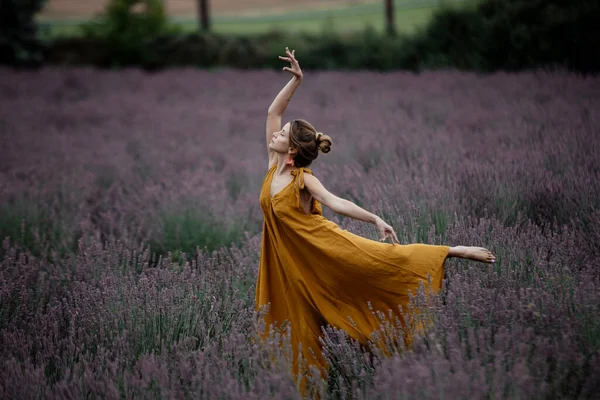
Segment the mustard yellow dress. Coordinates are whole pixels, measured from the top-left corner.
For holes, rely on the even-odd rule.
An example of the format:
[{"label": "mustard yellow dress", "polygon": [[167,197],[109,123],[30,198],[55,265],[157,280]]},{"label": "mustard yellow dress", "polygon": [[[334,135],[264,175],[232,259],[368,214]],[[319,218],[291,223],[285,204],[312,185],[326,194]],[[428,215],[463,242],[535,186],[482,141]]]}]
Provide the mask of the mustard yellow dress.
[{"label": "mustard yellow dress", "polygon": [[[260,203],[264,218],[261,250],[256,292],[256,309],[269,304],[269,310],[264,322],[278,329],[288,324],[290,328],[293,353],[293,372],[297,376],[298,343],[302,344],[301,351],[306,363],[317,366],[322,372],[328,370],[322,357],[319,340],[322,325],[329,324],[345,331],[353,338],[364,344],[369,340],[372,332],[378,328],[380,321],[369,308],[369,301],[373,309],[388,315],[390,309],[397,314],[399,304],[405,310],[409,301],[409,290],[415,295],[421,281],[426,287],[429,274],[433,290],[440,290],[445,262],[450,247],[424,244],[396,245],[375,241],[352,234],[324,217],[320,203],[313,199],[310,212],[306,213],[300,202],[300,190],[304,188],[304,173],[312,173],[310,169],[302,168],[292,171],[293,181],[274,196],[270,195],[271,182],[276,170],[274,165],[266,174],[260,193]],[[314,355],[307,348],[312,348]]]}]

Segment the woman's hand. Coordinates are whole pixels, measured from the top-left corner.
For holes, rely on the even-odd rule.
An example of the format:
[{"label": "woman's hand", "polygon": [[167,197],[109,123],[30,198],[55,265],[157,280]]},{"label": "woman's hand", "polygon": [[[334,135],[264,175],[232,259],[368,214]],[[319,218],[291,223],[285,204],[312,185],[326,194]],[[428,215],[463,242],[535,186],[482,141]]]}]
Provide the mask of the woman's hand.
[{"label": "woman's hand", "polygon": [[399,244],[399,241],[392,227],[383,221],[381,218],[377,217],[376,224],[377,227],[380,233],[380,237],[381,237],[380,241],[384,241],[389,237],[391,240],[393,245],[395,243]]},{"label": "woman's hand", "polygon": [[287,57],[279,56],[279,60],[280,59],[291,63],[291,67],[284,67],[283,70],[289,72],[294,75],[297,79],[301,80],[303,78],[303,74],[298,62],[295,58],[295,49],[290,52],[288,47],[286,47],[286,51]]}]

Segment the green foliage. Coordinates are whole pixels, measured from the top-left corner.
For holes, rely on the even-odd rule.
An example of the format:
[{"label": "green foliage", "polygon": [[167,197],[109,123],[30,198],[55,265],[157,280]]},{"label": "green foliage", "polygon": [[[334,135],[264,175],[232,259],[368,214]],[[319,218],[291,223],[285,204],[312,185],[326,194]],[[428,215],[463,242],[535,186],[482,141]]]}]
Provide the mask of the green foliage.
[{"label": "green foliage", "polygon": [[402,54],[400,58],[404,64],[415,70],[444,68],[450,66],[461,69],[480,69],[485,68],[485,64],[480,58],[478,37],[484,29],[481,20],[477,18],[474,10],[445,9],[433,15],[433,22],[414,37],[408,38],[405,42]]},{"label": "green foliage", "polygon": [[585,0],[576,0],[567,2],[562,0],[487,0],[478,9],[478,16],[485,21],[486,27],[484,41],[488,44],[495,43],[494,47],[488,46],[486,54],[491,63],[502,65],[512,69],[531,65],[536,62],[553,63],[564,63],[571,67],[582,66],[586,59],[591,59],[597,66],[600,59],[596,50],[600,39],[600,35],[596,26],[600,13],[600,5],[597,1]]},{"label": "green foliage", "polygon": [[[102,66],[135,65],[157,68],[175,66],[254,68],[280,68],[278,56],[286,45],[295,48],[301,56],[304,69],[377,70],[404,69],[418,71],[425,69],[453,68],[489,72],[496,70],[514,70],[544,67],[558,67],[584,72],[591,72],[600,70],[600,53],[594,51],[600,44],[598,33],[589,33],[585,16],[572,16],[569,22],[562,20],[554,26],[548,21],[557,21],[551,18],[537,26],[529,22],[515,23],[522,15],[485,17],[482,9],[446,9],[434,15],[432,24],[413,36],[388,37],[368,28],[359,33],[343,35],[337,32],[325,31],[320,34],[291,34],[276,32],[256,36],[222,35],[213,33],[171,34],[154,35],[143,40],[141,35],[132,40],[114,33],[105,36],[63,39],[54,42],[51,62],[98,65]],[[581,21],[581,29],[576,28]]]},{"label": "green foliage", "polygon": [[158,61],[157,56],[148,45],[149,41],[161,35],[176,32],[175,28],[169,25],[167,15],[162,0],[111,0],[107,5],[105,11],[93,21],[82,26],[84,40],[102,43],[107,51],[106,58],[97,61],[103,64],[108,64],[112,66],[127,65],[153,65]]},{"label": "green foliage", "polygon": [[[62,230],[60,224],[49,215],[48,211],[41,208],[36,204],[24,202],[12,204],[7,203],[0,206],[0,237],[3,238],[9,237],[13,246],[29,251],[35,256],[40,256],[50,248],[55,250],[61,256],[76,250],[76,244],[77,240],[76,235],[72,237]],[[0,255],[2,251],[0,248]]]},{"label": "green foliage", "polygon": [[37,37],[37,27],[34,20],[35,14],[41,10],[47,0],[3,0],[0,3],[0,64],[19,65],[38,65],[43,59],[43,48],[41,43]]},{"label": "green foliage", "polygon": [[600,17],[600,3],[590,0],[576,0],[568,2],[560,0],[484,0],[474,9],[440,9],[434,15],[430,24],[417,35],[407,42],[405,63],[410,62],[415,69],[451,67],[484,71],[503,70],[518,70],[546,66],[566,68],[583,72],[591,72],[600,70],[600,55],[596,50],[600,44],[600,34],[596,27],[596,22]]},{"label": "green foliage", "polygon": [[226,186],[228,193],[232,200],[236,201],[238,198],[244,187],[244,184],[247,179],[243,172],[235,171],[228,176],[226,182]]},{"label": "green foliage", "polygon": [[180,213],[172,212],[167,212],[163,214],[162,223],[162,232],[149,243],[153,253],[164,255],[172,251],[178,251],[173,257],[173,261],[178,261],[180,257],[179,251],[187,254],[194,254],[197,248],[210,251],[216,250],[222,247],[231,247],[232,244],[237,242],[244,236],[244,226],[235,224],[235,223],[228,227],[223,225],[223,223],[209,213],[190,209],[188,209]]},{"label": "green foliage", "polygon": [[[497,70],[515,70],[549,67],[565,68],[582,72],[600,71],[600,32],[594,24],[600,17],[600,2],[589,0],[578,0],[567,2],[560,0],[486,0],[461,6],[443,5],[433,14],[429,25],[409,36],[389,37],[369,26],[363,32],[342,34],[330,25],[324,26],[320,33],[301,33],[285,31],[274,31],[258,35],[230,35],[211,33],[198,33],[184,34],[169,27],[161,0],[112,0],[103,15],[96,21],[85,26],[82,38],[58,38],[52,44],[49,61],[53,63],[110,66],[133,65],[151,68],[178,66],[253,68],[281,68],[278,57],[285,46],[294,47],[301,56],[302,66],[307,69],[370,70],[407,69],[417,71],[425,69],[452,68],[490,72]],[[141,5],[146,8],[135,11]]]}]

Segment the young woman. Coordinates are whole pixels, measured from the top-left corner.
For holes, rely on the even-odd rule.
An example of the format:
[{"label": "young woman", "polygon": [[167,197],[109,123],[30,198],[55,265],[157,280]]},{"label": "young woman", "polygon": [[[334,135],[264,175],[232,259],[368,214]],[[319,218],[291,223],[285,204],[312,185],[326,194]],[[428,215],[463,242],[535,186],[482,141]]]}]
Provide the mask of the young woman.
[{"label": "young woman", "polygon": [[[312,125],[303,120],[292,120],[281,127],[282,117],[293,94],[302,81],[303,75],[294,52],[286,48],[286,57],[278,57],[291,65],[282,69],[292,74],[292,78],[276,97],[268,110],[266,126],[266,142],[268,158],[268,169],[260,193],[260,203],[264,216],[262,243],[256,293],[256,309],[269,305],[264,322],[277,330],[289,324],[293,351],[293,373],[299,373],[296,361],[300,352],[306,362],[326,371],[319,343],[321,326],[329,324],[345,331],[353,338],[364,344],[378,327],[378,318],[373,315],[369,306],[388,315],[390,309],[398,314],[400,305],[405,311],[409,301],[409,290],[415,295],[421,284],[427,285],[430,277],[433,290],[440,290],[446,257],[458,257],[489,263],[494,263],[494,255],[484,248],[459,246],[455,247],[420,244],[400,245],[393,228],[379,217],[350,202],[329,192],[307,167],[317,158],[319,152],[328,153],[332,145],[331,137],[316,131]],[[340,214],[377,225],[381,241],[374,241],[350,233],[323,217],[321,203]],[[384,243],[388,237],[392,243]]]}]

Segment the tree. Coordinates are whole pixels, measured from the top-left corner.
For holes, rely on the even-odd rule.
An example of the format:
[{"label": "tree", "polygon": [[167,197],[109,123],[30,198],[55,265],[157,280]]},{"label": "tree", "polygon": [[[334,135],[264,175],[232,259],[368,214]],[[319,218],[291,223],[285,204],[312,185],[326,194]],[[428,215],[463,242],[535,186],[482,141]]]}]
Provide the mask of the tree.
[{"label": "tree", "polygon": [[37,33],[37,25],[35,21],[35,16],[43,7],[47,0],[0,0],[0,64],[19,65],[38,65],[42,62],[43,56],[43,44],[39,39]]},{"label": "tree", "polygon": [[395,24],[394,19],[395,16],[393,7],[394,5],[394,0],[384,0],[385,4],[386,24],[386,30],[388,35],[391,36],[395,36],[396,32]]},{"label": "tree", "polygon": [[198,0],[198,8],[200,24],[200,29],[205,32],[208,32],[210,28],[209,7],[209,0]]}]

